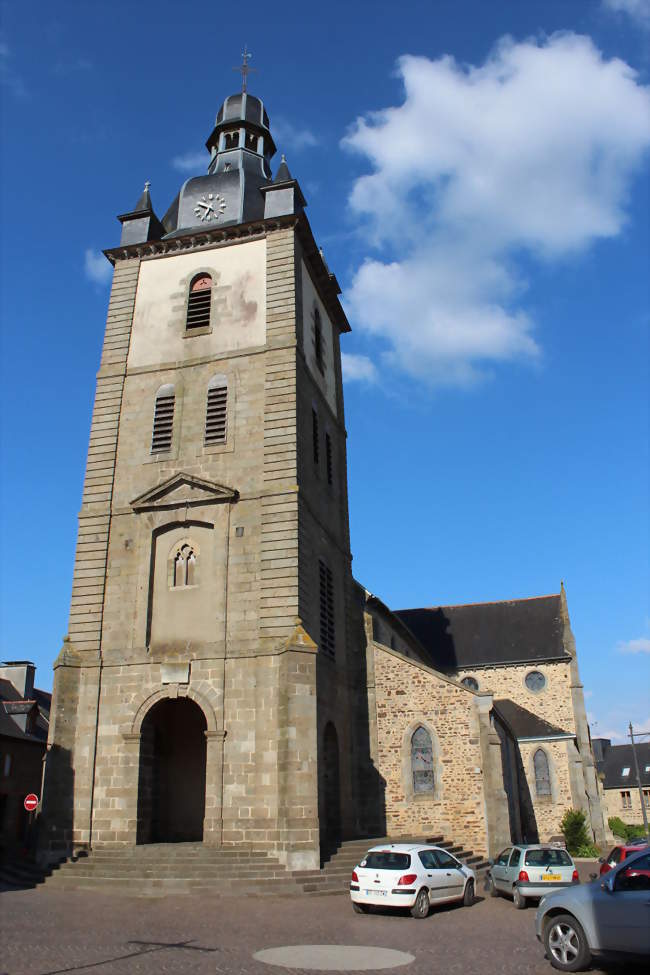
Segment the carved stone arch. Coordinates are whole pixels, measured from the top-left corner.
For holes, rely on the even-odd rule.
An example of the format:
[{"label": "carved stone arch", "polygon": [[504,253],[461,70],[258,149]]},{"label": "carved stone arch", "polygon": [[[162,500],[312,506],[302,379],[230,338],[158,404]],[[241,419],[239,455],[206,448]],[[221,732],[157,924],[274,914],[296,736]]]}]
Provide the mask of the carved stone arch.
[{"label": "carved stone arch", "polygon": [[[171,685],[142,697],[133,717],[129,734],[131,736],[139,736],[144,719],[151,709],[160,701],[167,698],[173,698],[178,696],[177,687]],[[213,705],[206,696],[189,687],[184,695],[200,707],[206,719],[206,729],[208,733],[217,731],[217,718]]]},{"label": "carved stone arch", "polygon": [[[403,734],[401,759],[403,787],[405,797],[408,802],[422,803],[441,800],[443,793],[443,767],[440,743],[434,727],[425,717],[413,719],[405,729]],[[419,727],[424,728],[431,738],[432,747],[434,782],[433,792],[425,793],[415,793],[413,783],[411,752],[412,737]]]}]

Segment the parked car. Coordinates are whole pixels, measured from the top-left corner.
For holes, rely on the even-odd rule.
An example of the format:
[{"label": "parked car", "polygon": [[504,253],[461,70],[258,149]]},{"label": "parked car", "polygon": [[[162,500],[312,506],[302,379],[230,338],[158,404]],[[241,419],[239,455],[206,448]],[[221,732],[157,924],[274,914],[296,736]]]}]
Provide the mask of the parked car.
[{"label": "parked car", "polygon": [[609,871],[606,875],[580,887],[572,887],[551,894],[541,900],[536,916],[536,936],[544,945],[548,959],[553,967],[563,972],[577,972],[589,966],[592,956],[607,955],[626,957],[650,957],[650,852],[647,847],[642,851],[631,855]]},{"label": "parked car", "polygon": [[490,861],[491,865],[486,880],[486,889],[491,896],[495,897],[502,894],[512,896],[515,907],[521,909],[526,908],[528,899],[541,897],[552,890],[579,883],[578,872],[572,859],[566,850],[555,846],[539,844],[519,844],[502,851],[496,859]]},{"label": "parked car", "polygon": [[623,861],[633,853],[639,852],[645,850],[648,845],[646,840],[638,840],[633,842],[629,842],[623,845],[618,845],[613,848],[607,856],[599,859],[600,867],[600,875],[602,876]]},{"label": "parked car", "polygon": [[468,907],[473,903],[476,889],[476,873],[442,848],[426,844],[391,844],[386,846],[373,846],[352,873],[350,892],[353,909],[356,913],[367,913],[372,906],[388,906],[409,908],[412,917],[423,918],[428,915],[430,906],[458,900]]}]

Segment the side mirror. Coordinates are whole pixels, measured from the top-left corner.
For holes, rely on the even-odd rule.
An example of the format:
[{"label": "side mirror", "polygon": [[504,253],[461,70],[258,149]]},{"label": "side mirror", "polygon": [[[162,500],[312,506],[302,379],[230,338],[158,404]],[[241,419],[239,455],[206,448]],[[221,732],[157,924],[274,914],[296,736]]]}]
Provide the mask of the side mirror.
[{"label": "side mirror", "polygon": [[601,883],[601,889],[607,893],[611,895],[614,891],[614,876],[610,873]]},{"label": "side mirror", "polygon": [[606,861],[604,857],[599,857],[597,862],[601,864],[605,863]]},{"label": "side mirror", "polygon": [[488,858],[488,862],[490,866],[494,866],[494,859],[492,858]]}]

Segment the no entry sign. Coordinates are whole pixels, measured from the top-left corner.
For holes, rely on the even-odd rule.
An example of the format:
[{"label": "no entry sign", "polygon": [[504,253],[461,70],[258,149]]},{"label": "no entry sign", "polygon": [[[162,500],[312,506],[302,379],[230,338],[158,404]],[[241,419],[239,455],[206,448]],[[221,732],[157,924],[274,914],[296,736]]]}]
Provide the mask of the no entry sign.
[{"label": "no entry sign", "polygon": [[29,812],[33,812],[37,808],[39,801],[38,795],[32,793],[27,795],[24,800],[24,808]]}]

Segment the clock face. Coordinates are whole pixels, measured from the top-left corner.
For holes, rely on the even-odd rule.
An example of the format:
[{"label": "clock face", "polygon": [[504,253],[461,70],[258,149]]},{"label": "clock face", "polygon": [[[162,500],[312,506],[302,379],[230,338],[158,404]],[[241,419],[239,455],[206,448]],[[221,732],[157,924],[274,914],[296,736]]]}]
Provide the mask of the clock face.
[{"label": "clock face", "polygon": [[195,205],[194,214],[203,222],[216,221],[226,208],[226,202],[224,197],[217,193],[208,193],[202,195]]}]

